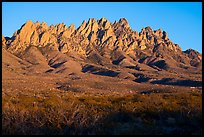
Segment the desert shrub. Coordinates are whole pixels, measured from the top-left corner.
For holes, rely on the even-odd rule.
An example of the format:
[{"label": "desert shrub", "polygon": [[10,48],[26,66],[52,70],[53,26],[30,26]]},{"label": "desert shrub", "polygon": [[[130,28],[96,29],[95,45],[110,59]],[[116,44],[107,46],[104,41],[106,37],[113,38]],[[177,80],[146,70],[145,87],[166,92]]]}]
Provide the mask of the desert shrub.
[{"label": "desert shrub", "polygon": [[4,95],[2,102],[2,133],[5,134],[80,134],[201,134],[202,130],[202,93],[193,92],[184,92],[160,93],[142,94],[138,93],[130,94],[116,94],[110,93],[102,94],[69,92],[43,91],[37,96],[33,94],[25,96],[18,96],[14,95],[10,97]]}]

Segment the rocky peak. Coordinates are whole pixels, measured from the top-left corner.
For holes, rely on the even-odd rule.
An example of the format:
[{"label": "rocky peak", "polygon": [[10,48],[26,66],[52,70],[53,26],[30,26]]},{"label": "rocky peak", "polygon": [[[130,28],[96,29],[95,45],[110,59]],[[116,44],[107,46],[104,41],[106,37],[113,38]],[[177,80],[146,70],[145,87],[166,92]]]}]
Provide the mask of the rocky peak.
[{"label": "rocky peak", "polygon": [[2,42],[7,40],[5,38],[3,35],[2,37]]},{"label": "rocky peak", "polygon": [[196,52],[198,51],[196,51],[191,48],[186,50],[185,49],[184,53],[188,54],[192,52],[198,53]]},{"label": "rocky peak", "polygon": [[106,22],[108,20],[106,18],[102,17],[99,21],[98,19],[98,24],[100,24]]},{"label": "rocky peak", "polygon": [[76,34],[84,35],[85,37],[89,37],[90,39],[90,35],[91,37],[93,33],[94,35],[98,30],[98,25],[97,21],[93,18],[89,18],[88,22],[85,24],[85,21],[83,21],[82,25],[77,29]]},{"label": "rocky peak", "polygon": [[77,29],[75,34],[77,35],[82,33],[80,32],[85,29],[84,28],[86,27],[86,20],[84,20],[81,25],[77,28]]},{"label": "rocky peak", "polygon": [[146,29],[144,28],[143,27],[139,33],[140,39],[141,40],[147,39],[147,33],[148,33]]},{"label": "rocky peak", "polygon": [[52,23],[50,26],[51,29],[55,28],[55,27]]},{"label": "rocky peak", "polygon": [[97,21],[93,18],[89,18],[87,25],[88,26],[92,26],[92,25],[97,23]]},{"label": "rocky peak", "polygon": [[148,27],[145,27],[145,30],[148,32],[152,32],[153,30],[150,26],[146,26]]},{"label": "rocky peak", "polygon": [[75,30],[75,26],[76,25],[72,24],[67,28],[73,31]]},{"label": "rocky peak", "polygon": [[185,50],[187,51],[182,51],[189,56],[189,57],[193,59],[196,58],[200,58],[201,60],[202,56],[199,52],[198,52],[190,48],[190,49]]},{"label": "rocky peak", "polygon": [[37,26],[41,25],[40,24],[39,20],[38,22],[37,20],[34,24]]},{"label": "rocky peak", "polygon": [[33,33],[36,28],[35,24],[32,24],[34,23],[30,20],[29,20],[16,32],[18,33],[14,34],[16,37],[16,41],[15,39],[14,43],[20,43],[21,45],[26,44],[28,44],[30,41],[30,37],[31,37]]},{"label": "rocky peak", "polygon": [[20,32],[18,34],[25,31],[30,29],[33,24],[34,23],[30,20],[29,20],[23,25],[22,26],[18,32]]},{"label": "rocky peak", "polygon": [[56,28],[56,32],[58,36],[59,34],[67,29],[66,25],[64,23],[60,23],[55,26]]},{"label": "rocky peak", "polygon": [[164,40],[168,40],[168,35],[164,30],[163,32],[163,38]]},{"label": "rocky peak", "polygon": [[42,28],[48,29],[49,28],[47,24],[48,23],[42,22],[41,24]]},{"label": "rocky peak", "polygon": [[146,28],[145,26],[144,32],[147,38],[148,39],[153,41],[153,37],[152,37],[154,33],[153,29],[149,26],[147,26]]},{"label": "rocky peak", "polygon": [[162,37],[163,35],[163,31],[161,29],[157,29],[159,30],[154,31],[154,35],[158,37]]},{"label": "rocky peak", "polygon": [[182,52],[187,55],[188,58],[190,58],[190,65],[195,67],[199,67],[199,65],[202,69],[202,54],[201,54],[198,52],[192,49],[188,49],[185,51]]},{"label": "rocky peak", "polygon": [[71,34],[75,31],[75,27],[74,24],[71,24],[65,31],[61,32],[61,36],[66,38],[70,38]]},{"label": "rocky peak", "polygon": [[129,26],[128,21],[124,18],[120,18],[119,23],[119,25],[120,23],[122,27],[125,28],[129,28]]},{"label": "rocky peak", "polygon": [[108,20],[106,18],[102,17],[99,21],[98,19],[98,25],[101,27],[105,27],[106,23],[107,25]]},{"label": "rocky peak", "polygon": [[126,19],[125,18],[121,18],[119,21],[113,24],[112,23],[112,27],[117,38],[122,39],[129,37],[127,36],[133,33],[129,26],[129,25]]},{"label": "rocky peak", "polygon": [[29,26],[33,24],[32,20],[29,20],[22,26],[26,27],[24,26]]},{"label": "rocky peak", "polygon": [[[98,30],[98,25],[97,21],[93,18],[91,20],[90,18],[91,26],[91,31],[95,32],[95,34]],[[89,24],[89,23],[88,22],[88,24]]]},{"label": "rocky peak", "polygon": [[146,29],[144,28],[142,28],[140,32],[140,35],[144,34],[142,35],[146,34]]},{"label": "rocky peak", "polygon": [[6,46],[6,40],[4,36],[2,36],[2,47],[5,48]]},{"label": "rocky peak", "polygon": [[84,28],[86,24],[86,20],[83,20],[82,24],[79,26],[84,26]]},{"label": "rocky peak", "polygon": [[119,23],[123,23],[128,24],[128,21],[124,18],[120,18],[119,21]]}]

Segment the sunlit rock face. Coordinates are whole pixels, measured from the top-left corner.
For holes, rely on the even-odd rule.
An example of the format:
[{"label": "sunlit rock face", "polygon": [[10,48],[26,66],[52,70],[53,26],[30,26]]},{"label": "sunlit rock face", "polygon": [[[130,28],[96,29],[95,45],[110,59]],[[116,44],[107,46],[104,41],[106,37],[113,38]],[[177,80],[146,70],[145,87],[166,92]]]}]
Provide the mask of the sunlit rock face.
[{"label": "sunlit rock face", "polygon": [[[104,17],[98,20],[91,18],[87,21],[85,19],[77,29],[73,23],[67,27],[64,23],[60,23],[54,26],[54,25],[49,26],[44,22],[40,23],[38,21],[34,23],[29,19],[20,29],[15,32],[11,38],[2,37],[2,48],[5,48],[12,53],[18,54],[26,50],[30,45],[34,46],[38,48],[44,48],[48,46],[55,50],[67,55],[72,54],[78,55],[84,58],[89,59],[96,55],[100,57],[104,62],[111,63],[118,59],[122,56],[124,56],[126,62],[132,62],[128,64],[135,65],[139,63],[143,63],[147,65],[152,64],[159,60],[170,60],[166,61],[169,66],[176,67],[180,67],[179,63],[182,63],[187,66],[200,67],[202,63],[202,56],[197,52],[193,50],[187,50],[183,52],[179,45],[172,42],[169,38],[167,32],[160,29],[154,30],[149,26],[142,28],[140,32],[133,31],[128,23],[127,19],[122,18],[112,24]],[[116,59],[116,53],[119,54]],[[124,65],[129,63],[120,63]],[[172,65],[173,62],[178,62]],[[156,58],[153,60],[151,59]]]}]

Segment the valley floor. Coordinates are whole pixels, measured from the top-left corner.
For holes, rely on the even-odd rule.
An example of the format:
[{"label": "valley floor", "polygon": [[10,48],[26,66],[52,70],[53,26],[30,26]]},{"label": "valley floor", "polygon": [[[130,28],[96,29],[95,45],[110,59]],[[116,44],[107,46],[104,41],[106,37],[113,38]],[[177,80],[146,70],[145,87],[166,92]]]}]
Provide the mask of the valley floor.
[{"label": "valley floor", "polygon": [[142,134],[202,134],[202,87],[190,87],[166,85],[139,83],[129,80],[95,75],[87,73],[83,75],[77,75],[73,73],[66,76],[50,74],[30,76],[21,74],[22,75],[7,75],[3,74],[2,85],[2,133],[5,134],[89,134],[134,134],[138,135]]}]

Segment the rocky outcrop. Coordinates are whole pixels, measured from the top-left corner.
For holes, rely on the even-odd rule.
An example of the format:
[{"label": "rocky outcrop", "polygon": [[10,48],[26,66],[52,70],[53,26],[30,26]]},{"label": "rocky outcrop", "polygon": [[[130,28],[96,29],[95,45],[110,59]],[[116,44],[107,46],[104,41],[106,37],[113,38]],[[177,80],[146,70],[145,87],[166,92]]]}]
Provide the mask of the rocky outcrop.
[{"label": "rocky outcrop", "polygon": [[74,24],[71,24],[69,27],[69,28],[62,32],[62,37],[69,38],[70,38],[71,34],[75,31],[75,27]]},{"label": "rocky outcrop", "polygon": [[2,47],[5,48],[6,46],[6,40],[4,36],[2,36]]},{"label": "rocky outcrop", "polygon": [[188,49],[185,51],[184,52],[190,59],[190,65],[196,67],[200,66],[201,68],[202,64],[202,55],[198,52],[192,49]]},{"label": "rocky outcrop", "polygon": [[[154,31],[150,26],[142,28],[140,32],[133,31],[125,18],[121,18],[120,20],[113,23],[110,22],[104,17],[96,21],[93,17],[88,20],[88,23],[85,19],[77,29],[72,23],[68,28],[64,23],[60,23],[54,26],[54,25],[49,26],[44,22],[36,22],[34,23],[29,19],[20,29],[15,32],[11,38],[2,37],[2,46],[11,52],[17,54],[21,52],[26,50],[30,45],[34,46],[38,48],[52,47],[52,49],[67,55],[67,56],[75,54],[81,58],[85,59],[102,64],[105,62],[110,64],[117,60],[120,60],[121,56],[112,57],[120,52],[126,57],[117,64],[123,66],[136,64],[141,63],[148,65],[151,67],[153,66],[149,64],[159,64],[155,62],[159,62],[161,65],[162,60],[169,60],[175,64],[179,67],[181,64],[189,66],[196,67],[202,62],[202,58],[200,54],[192,50],[188,50],[183,52],[179,45],[172,42],[169,38],[167,32],[160,29]],[[152,59],[156,59],[150,63],[148,62]],[[165,61],[166,64],[169,64],[168,61]],[[97,59],[92,59],[96,57]]]}]

